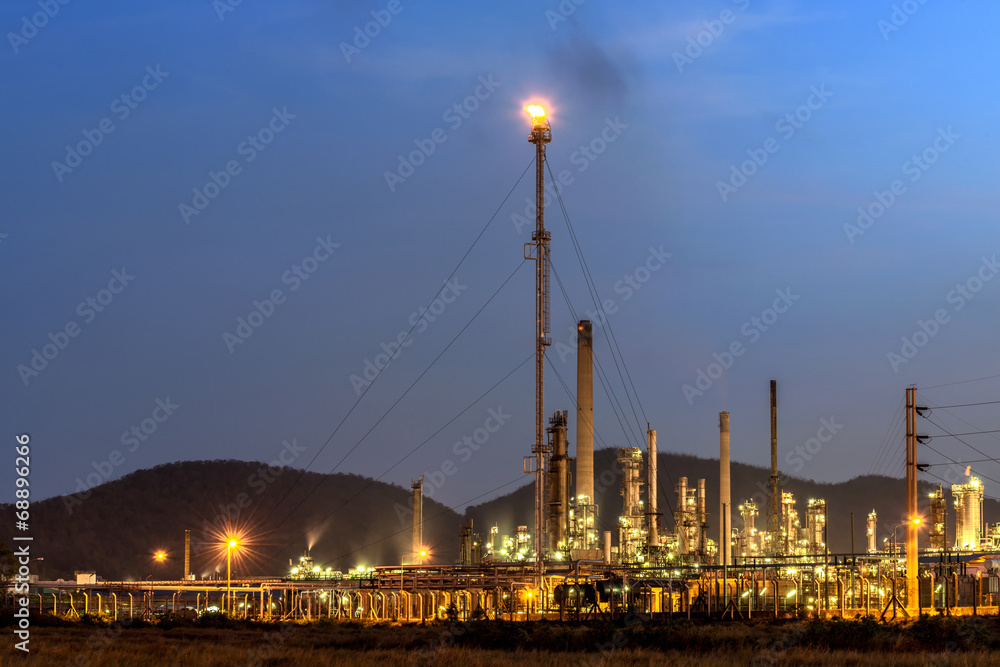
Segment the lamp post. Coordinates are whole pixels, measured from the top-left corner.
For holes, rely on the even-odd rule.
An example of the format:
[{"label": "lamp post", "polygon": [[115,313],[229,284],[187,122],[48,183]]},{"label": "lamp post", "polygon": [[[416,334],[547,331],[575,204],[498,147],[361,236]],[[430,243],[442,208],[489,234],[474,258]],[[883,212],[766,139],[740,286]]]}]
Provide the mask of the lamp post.
[{"label": "lamp post", "polygon": [[[921,524],[922,520],[920,517],[914,517],[906,521],[896,524],[893,528],[893,567],[892,598],[883,611],[882,616],[884,618],[890,606],[893,608],[893,618],[895,618],[896,610],[896,604],[906,612],[907,607],[913,607],[912,601],[914,596],[919,596],[919,590],[910,591],[907,586],[907,605],[903,606],[898,600],[897,589],[897,574],[898,552],[896,538],[896,530],[902,526],[911,526],[915,528]],[[907,572],[908,580],[916,575],[916,572]],[[907,553],[908,559],[911,554]]]},{"label": "lamp post", "polygon": [[238,541],[234,538],[231,537],[227,545],[227,587],[226,610],[227,614],[231,615],[232,611],[231,594],[231,566],[232,552],[238,545]]}]

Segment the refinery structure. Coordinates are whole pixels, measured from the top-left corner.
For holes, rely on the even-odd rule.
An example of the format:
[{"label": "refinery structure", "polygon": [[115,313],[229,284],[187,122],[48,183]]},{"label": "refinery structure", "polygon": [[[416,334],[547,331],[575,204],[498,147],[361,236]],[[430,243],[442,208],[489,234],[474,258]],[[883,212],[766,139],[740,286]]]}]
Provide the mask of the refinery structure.
[{"label": "refinery structure", "polygon": [[[211,604],[241,615],[270,619],[323,617],[415,621],[456,614],[461,618],[553,618],[616,615],[625,612],[735,618],[800,614],[897,617],[928,613],[973,613],[982,608],[997,610],[1000,594],[1000,524],[985,523],[983,480],[968,470],[964,481],[917,498],[917,447],[923,408],[917,405],[916,387],[906,388],[906,481],[888,492],[906,496],[906,515],[881,524],[875,507],[867,516],[865,543],[841,554],[829,550],[827,500],[820,498],[797,499],[781,485],[778,467],[778,394],[776,381],[770,381],[770,474],[763,500],[732,497],[729,412],[719,412],[719,475],[714,479],[679,477],[669,497],[662,498],[656,429],[647,424],[646,446],[615,449],[615,483],[619,485],[623,508],[616,517],[597,504],[594,474],[594,326],[588,319],[577,323],[576,403],[572,409],[545,410],[545,349],[550,346],[550,235],[545,226],[546,145],[553,139],[544,109],[529,105],[536,172],[536,225],[523,257],[535,262],[535,406],[533,443],[522,462],[523,472],[534,476],[533,525],[474,526],[471,519],[458,528],[461,548],[454,556],[430,553],[424,541],[423,477],[412,480],[412,532],[403,562],[342,572],[316,566],[308,552],[286,576],[221,583],[190,581],[150,583],[145,610],[155,598],[190,601],[205,609]],[[71,586],[87,599],[147,595],[147,590],[114,583],[79,582]],[[58,610],[65,597],[55,594],[38,604]],[[715,485],[719,503],[709,508],[706,490]],[[948,502],[955,509],[955,525],[948,526]]]}]

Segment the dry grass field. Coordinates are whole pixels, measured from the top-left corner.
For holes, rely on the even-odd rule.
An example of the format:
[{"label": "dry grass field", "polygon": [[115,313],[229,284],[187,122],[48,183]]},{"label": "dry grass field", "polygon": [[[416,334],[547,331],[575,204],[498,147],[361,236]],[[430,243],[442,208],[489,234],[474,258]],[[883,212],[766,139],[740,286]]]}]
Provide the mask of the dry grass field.
[{"label": "dry grass field", "polygon": [[884,626],[873,621],[701,624],[682,622],[651,623],[635,619],[624,623],[570,624],[453,623],[434,626],[406,626],[316,623],[311,625],[241,625],[221,619],[197,625],[169,622],[147,627],[123,627],[92,620],[71,623],[40,619],[37,628],[32,626],[29,655],[13,648],[15,637],[7,624],[7,644],[0,649],[0,665],[79,665],[127,667],[143,665],[281,666],[306,665],[453,665],[462,667],[532,665],[732,665],[1000,665],[1000,626],[995,619],[974,619],[929,619],[905,625]]}]

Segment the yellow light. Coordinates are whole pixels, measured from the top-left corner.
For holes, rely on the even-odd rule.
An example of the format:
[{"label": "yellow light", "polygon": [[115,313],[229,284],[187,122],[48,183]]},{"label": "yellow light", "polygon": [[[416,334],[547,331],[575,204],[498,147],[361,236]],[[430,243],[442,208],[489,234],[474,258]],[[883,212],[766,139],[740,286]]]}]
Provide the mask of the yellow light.
[{"label": "yellow light", "polygon": [[428,553],[427,550],[421,550],[419,553],[419,554],[422,558],[427,556]]},{"label": "yellow light", "polygon": [[157,552],[155,556],[156,560],[161,561],[165,559],[166,554],[163,552]]},{"label": "yellow light", "polygon": [[544,120],[546,114],[544,108],[538,105],[529,105],[525,108],[531,116],[533,121],[540,120]]},{"label": "yellow light", "polygon": [[915,517],[912,521],[913,524],[916,525],[920,525],[922,521],[923,520],[919,517]]}]

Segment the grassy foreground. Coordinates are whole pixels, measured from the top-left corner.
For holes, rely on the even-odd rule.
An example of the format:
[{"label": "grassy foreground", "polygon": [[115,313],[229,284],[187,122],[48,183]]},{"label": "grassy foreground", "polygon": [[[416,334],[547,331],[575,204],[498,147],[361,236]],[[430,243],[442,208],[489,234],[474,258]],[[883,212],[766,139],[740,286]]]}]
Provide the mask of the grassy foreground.
[{"label": "grassy foreground", "polygon": [[812,622],[699,624],[684,621],[648,623],[636,618],[615,623],[603,622],[585,624],[479,622],[416,626],[353,623],[271,624],[238,623],[219,617],[190,622],[167,620],[155,625],[137,623],[130,628],[96,619],[71,622],[55,619],[33,618],[29,655],[17,650],[9,619],[0,618],[8,641],[0,650],[0,665],[91,665],[95,666],[182,665],[257,665],[271,667],[299,665],[405,665],[453,664],[465,667],[537,664],[552,665],[711,665],[722,664],[767,665],[994,665],[1000,663],[1000,622],[995,618],[925,618],[908,624],[882,625],[873,620]]}]

